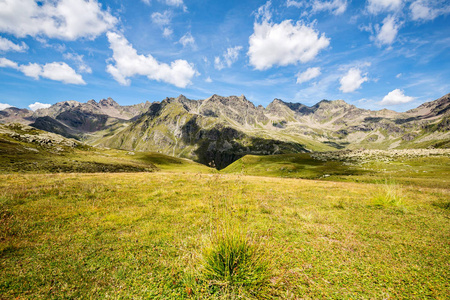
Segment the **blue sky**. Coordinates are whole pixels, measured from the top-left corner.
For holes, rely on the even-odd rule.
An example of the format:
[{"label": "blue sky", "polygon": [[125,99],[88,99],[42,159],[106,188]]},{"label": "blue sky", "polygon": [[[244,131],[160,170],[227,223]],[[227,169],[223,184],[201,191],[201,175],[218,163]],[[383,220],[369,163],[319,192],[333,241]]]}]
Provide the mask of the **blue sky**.
[{"label": "blue sky", "polygon": [[365,1],[335,0],[304,1],[300,0],[261,1],[155,0],[104,1],[100,0],[0,0],[0,109],[11,106],[35,109],[61,101],[72,100],[83,102],[111,97],[123,106],[148,101],[157,101],[182,94],[191,99],[204,99],[214,94],[226,96],[243,94],[255,104],[268,105],[274,98],[311,105],[323,99],[333,100],[342,99],[359,107],[377,110],[384,108],[403,111],[413,108],[427,101],[434,100],[450,92],[450,3],[445,0],[369,0]]}]

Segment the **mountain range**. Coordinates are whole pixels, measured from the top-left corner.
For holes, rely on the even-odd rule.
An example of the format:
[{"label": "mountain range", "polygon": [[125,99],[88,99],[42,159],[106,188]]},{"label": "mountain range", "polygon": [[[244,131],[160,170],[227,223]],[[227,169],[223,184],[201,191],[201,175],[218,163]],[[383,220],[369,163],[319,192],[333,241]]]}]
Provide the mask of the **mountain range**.
[{"label": "mountain range", "polygon": [[203,100],[191,100],[182,95],[175,98],[167,98],[159,102],[149,102],[128,106],[122,106],[110,98],[99,101],[91,100],[85,103],[74,101],[58,102],[50,107],[33,111],[11,107],[0,111],[0,123],[23,123],[39,129],[82,141],[93,146],[123,149],[133,151],[149,151],[187,158],[221,169],[243,156],[247,154],[263,155],[320,151],[330,151],[338,149],[394,149],[439,147],[444,148],[450,147],[450,93],[436,100],[425,103],[414,109],[401,113],[386,109],[375,111],[358,108],[341,100],[323,100],[312,106],[275,99],[266,107],[256,106],[243,96],[234,96],[224,97],[215,95]]}]

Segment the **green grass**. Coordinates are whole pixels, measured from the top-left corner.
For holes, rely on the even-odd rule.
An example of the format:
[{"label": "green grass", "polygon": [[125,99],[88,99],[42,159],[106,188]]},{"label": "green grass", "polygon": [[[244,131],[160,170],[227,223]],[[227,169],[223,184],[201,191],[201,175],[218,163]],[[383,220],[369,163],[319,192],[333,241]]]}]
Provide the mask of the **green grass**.
[{"label": "green grass", "polygon": [[402,200],[403,200],[401,188],[394,182],[390,182],[386,179],[385,182],[380,184],[379,190],[375,192],[373,199],[372,198],[373,205],[380,207],[396,206],[397,207],[402,205]]},{"label": "green grass", "polygon": [[234,162],[222,171],[224,173],[245,174],[249,175],[264,176],[292,178],[317,179],[327,177],[333,175],[357,175],[366,173],[364,170],[346,165],[342,162],[330,161],[325,162],[313,159],[310,154],[306,153],[300,154],[288,154],[264,156],[248,155]]},{"label": "green grass", "polygon": [[251,241],[241,232],[232,226],[228,226],[212,233],[209,243],[202,250],[201,257],[198,262],[200,277],[205,288],[211,295],[227,298],[267,298],[270,294],[271,263],[265,251],[257,241]]},{"label": "green grass", "polygon": [[344,181],[374,183],[379,183],[384,181],[387,177],[395,180],[398,184],[405,185],[425,186],[433,188],[448,188],[450,185],[450,156],[438,156],[407,158],[396,158],[395,160],[387,162],[374,160],[368,160],[363,163],[350,163],[347,161],[323,161],[314,159],[310,154],[304,153],[302,154],[294,154],[263,156],[248,155],[236,161],[220,172],[224,173],[289,178],[317,179],[331,181]]},{"label": "green grass", "polygon": [[[421,299],[425,298],[444,299],[448,297],[450,272],[450,217],[448,208],[449,188],[401,186],[401,212],[397,206],[386,205],[381,209],[373,204],[373,196],[380,191],[380,184],[320,181],[235,175],[154,172],[150,173],[62,174],[0,174],[0,296],[6,299],[106,299],[210,299],[270,297],[284,299]],[[219,253],[244,257],[243,270],[255,264],[263,269],[254,278],[251,270],[241,273],[244,279],[230,279],[235,271],[208,271],[207,267],[220,265]],[[239,230],[234,236],[221,229],[226,222]]]}]

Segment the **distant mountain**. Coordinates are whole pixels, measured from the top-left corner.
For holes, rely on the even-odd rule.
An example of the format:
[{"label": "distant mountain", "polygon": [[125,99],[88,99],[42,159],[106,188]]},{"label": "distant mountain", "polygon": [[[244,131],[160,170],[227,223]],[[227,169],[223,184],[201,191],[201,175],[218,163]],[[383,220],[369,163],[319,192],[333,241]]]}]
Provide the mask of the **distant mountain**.
[{"label": "distant mountain", "polygon": [[0,112],[0,122],[20,122],[30,124],[34,127],[66,136],[81,139],[92,145],[137,151],[155,151],[175,156],[190,158],[205,164],[223,168],[246,154],[256,154],[260,155],[363,148],[376,149],[442,147],[450,147],[450,93],[437,100],[423,104],[417,108],[403,113],[387,110],[374,111],[358,108],[341,100],[330,101],[323,100],[312,106],[275,99],[266,107],[256,106],[243,96],[234,96],[224,97],[215,95],[203,100],[191,100],[181,95],[176,98],[167,98],[160,102],[138,104],[131,106],[121,106],[111,99],[104,99],[97,103],[93,100],[83,103],[72,101],[60,102],[46,109],[41,109],[34,112],[12,108]]}]

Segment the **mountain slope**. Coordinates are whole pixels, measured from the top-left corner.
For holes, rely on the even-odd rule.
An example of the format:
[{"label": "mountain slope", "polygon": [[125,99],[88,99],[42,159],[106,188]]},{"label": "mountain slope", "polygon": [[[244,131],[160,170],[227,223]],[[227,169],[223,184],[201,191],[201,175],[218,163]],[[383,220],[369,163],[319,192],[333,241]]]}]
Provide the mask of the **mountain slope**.
[{"label": "mountain slope", "polygon": [[358,108],[341,100],[323,100],[312,106],[308,106],[298,103],[291,103],[276,99],[266,107],[256,106],[243,96],[234,96],[224,97],[215,95],[203,100],[191,100],[181,95],[176,98],[167,98],[160,102],[146,103],[129,106],[121,106],[111,99],[104,99],[97,103],[93,100],[83,103],[72,101],[60,102],[46,109],[41,109],[33,113],[26,110],[9,108],[0,114],[0,122],[19,121],[47,131],[58,133],[67,137],[75,137],[96,146],[139,151],[152,151],[174,156],[185,157],[220,169],[247,154],[262,155],[365,148],[372,149],[386,149],[441,147],[448,147],[450,140],[450,93],[436,100],[424,104],[415,109],[403,113],[387,110],[374,111]]}]

